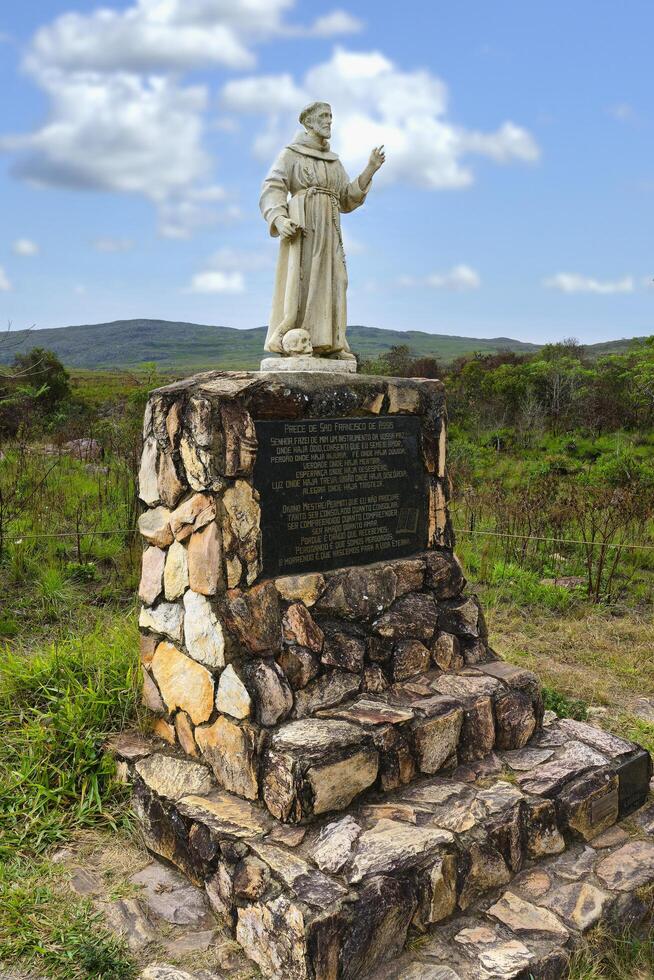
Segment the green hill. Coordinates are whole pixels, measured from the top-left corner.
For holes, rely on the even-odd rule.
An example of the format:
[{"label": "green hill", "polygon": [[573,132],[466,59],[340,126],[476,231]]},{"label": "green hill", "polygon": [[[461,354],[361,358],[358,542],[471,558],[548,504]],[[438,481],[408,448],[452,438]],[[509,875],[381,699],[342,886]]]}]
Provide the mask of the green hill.
[{"label": "green hill", "polygon": [[[242,330],[227,327],[145,319],[133,319],[44,330],[12,331],[10,343],[3,343],[7,336],[0,337],[0,363],[9,363],[16,354],[38,346],[53,350],[67,366],[87,369],[132,368],[145,362],[154,362],[163,370],[258,369],[263,352],[265,327]],[[395,345],[407,345],[414,356],[432,356],[446,364],[463,355],[474,352],[489,353],[505,350],[531,354],[539,349],[538,345],[506,338],[480,339],[412,331],[388,330],[354,325],[347,330],[351,348],[363,358],[375,358]],[[623,340],[589,346],[586,350],[603,354],[625,349],[629,341]]]}]

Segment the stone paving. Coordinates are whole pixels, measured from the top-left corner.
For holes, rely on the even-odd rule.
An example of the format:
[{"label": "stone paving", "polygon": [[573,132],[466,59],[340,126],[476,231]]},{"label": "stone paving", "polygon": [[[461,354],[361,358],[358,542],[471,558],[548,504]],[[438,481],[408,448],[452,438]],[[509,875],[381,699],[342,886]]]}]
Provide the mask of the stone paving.
[{"label": "stone paving", "polygon": [[[253,980],[260,975],[257,967],[248,960],[215,914],[204,890],[191,883],[177,869],[157,859],[127,838],[115,841],[107,835],[99,837],[85,835],[80,839],[55,853],[52,859],[64,869],[67,884],[73,894],[90,901],[108,930],[124,938],[132,954],[150,980],[184,980],[189,975],[195,980]],[[3,973],[0,965],[0,980],[46,980],[41,974]]]},{"label": "stone paving", "polygon": [[[532,977],[536,980],[552,980],[565,976],[570,954],[585,933],[600,923],[618,932],[640,923],[650,910],[639,892],[654,882],[654,839],[637,836],[637,823],[630,820],[627,829],[615,826],[586,844],[578,843],[563,855],[522,870],[506,890],[480,901],[469,916],[455,918],[444,924],[420,948],[417,954],[407,954],[372,975],[370,980],[494,980]],[[654,804],[649,804],[649,820],[654,814]]]}]

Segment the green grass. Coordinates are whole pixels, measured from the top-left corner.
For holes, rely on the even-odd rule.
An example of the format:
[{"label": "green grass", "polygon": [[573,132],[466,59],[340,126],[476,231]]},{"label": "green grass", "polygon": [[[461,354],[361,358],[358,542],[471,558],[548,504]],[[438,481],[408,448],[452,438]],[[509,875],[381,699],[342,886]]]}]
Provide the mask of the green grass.
[{"label": "green grass", "polygon": [[53,457],[40,452],[26,453],[19,447],[7,447],[0,472],[0,490],[9,494],[18,486],[20,495],[12,520],[5,524],[4,552],[0,555],[0,594],[3,600],[0,615],[0,639],[14,639],[28,645],[66,635],[79,624],[79,609],[85,605],[85,622],[90,623],[109,603],[119,610],[136,592],[141,545],[127,529],[135,524],[134,478],[127,461],[108,453],[102,465],[89,465],[67,456]]},{"label": "green grass", "polygon": [[647,749],[654,757],[654,724],[648,723],[638,718],[628,714],[620,714],[614,723],[613,728],[617,733]]},{"label": "green grass", "polygon": [[134,980],[138,973],[138,968],[124,941],[108,932],[102,924],[100,914],[94,911],[89,901],[74,898],[66,888],[62,869],[46,861],[13,861],[0,866],[0,962],[37,970],[56,980]]},{"label": "green grass", "polygon": [[489,597],[490,602],[512,602],[522,607],[528,608],[538,606],[557,612],[563,613],[572,607],[579,596],[579,590],[572,590],[551,584],[542,584],[539,574],[522,568],[514,563],[500,560],[493,563],[488,575]]},{"label": "green grass", "polygon": [[587,706],[582,700],[569,697],[562,693],[552,688],[544,686],[542,690],[545,709],[554,711],[560,718],[570,718],[581,721],[585,721],[588,717]]},{"label": "green grass", "polygon": [[66,574],[64,570],[54,566],[47,566],[40,571],[36,580],[35,596],[43,614],[46,619],[58,620],[65,610],[82,604],[80,591]]},{"label": "green grass", "polygon": [[137,647],[137,631],[133,616],[100,620],[93,631],[50,646],[31,655],[5,647],[0,653],[0,859],[41,853],[49,846],[65,839],[71,829],[121,820],[121,796],[113,779],[113,765],[103,752],[103,742],[110,733],[120,731],[136,711],[135,651]]},{"label": "green grass", "polygon": [[[135,616],[104,616],[91,631],[33,652],[0,648],[0,916],[0,962],[34,968],[57,980],[130,980],[137,975],[136,965],[125,946],[101,925],[100,918],[88,901],[75,898],[66,888],[61,869],[47,860],[46,851],[81,829],[127,826],[125,789],[114,780],[114,765],[103,749],[106,737],[121,730],[136,715],[137,679],[135,673],[137,634]],[[59,593],[61,583],[48,574],[49,602]]]}]

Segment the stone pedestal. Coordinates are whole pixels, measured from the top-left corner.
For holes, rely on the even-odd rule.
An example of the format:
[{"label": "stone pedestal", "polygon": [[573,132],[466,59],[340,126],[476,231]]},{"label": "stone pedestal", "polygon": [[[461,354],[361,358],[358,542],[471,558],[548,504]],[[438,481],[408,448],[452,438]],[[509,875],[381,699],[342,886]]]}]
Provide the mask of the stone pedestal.
[{"label": "stone pedestal", "polygon": [[295,355],[293,356],[277,357],[273,356],[262,359],[260,367],[261,372],[269,373],[292,372],[338,374],[356,374],[357,370],[356,359],[321,358],[308,355]]},{"label": "stone pedestal", "polygon": [[652,768],[647,753],[628,742],[571,721],[544,729],[540,684],[532,672],[503,663],[489,647],[483,614],[454,554],[447,502],[445,397],[441,382],[330,374],[211,373],[167,386],[152,394],[146,412],[140,482],[144,546],[140,620],[144,702],[151,711],[158,746],[131,742],[116,751],[134,788],[135,807],[148,845],[205,887],[214,908],[267,977],[332,980],[369,976],[404,945],[408,927],[427,930],[456,914],[468,915],[530,862],[557,855],[574,840],[591,841],[644,801]]},{"label": "stone pedestal", "polygon": [[141,585],[144,700],[157,716],[156,733],[210,764],[220,787],[251,800],[260,799],[279,820],[294,822],[347,806],[359,793],[374,786],[389,789],[494,747],[493,694],[497,695],[498,738],[504,747],[517,748],[540,724],[542,708],[536,683],[528,696],[517,691],[525,719],[504,724],[498,681],[436,694],[419,684],[420,677],[490,661],[484,621],[475,598],[463,595],[465,580],[453,553],[446,503],[444,392],[441,382],[297,374],[289,376],[211,373],[157,391],[147,407],[139,492],[148,508],[139,521],[145,544]]}]

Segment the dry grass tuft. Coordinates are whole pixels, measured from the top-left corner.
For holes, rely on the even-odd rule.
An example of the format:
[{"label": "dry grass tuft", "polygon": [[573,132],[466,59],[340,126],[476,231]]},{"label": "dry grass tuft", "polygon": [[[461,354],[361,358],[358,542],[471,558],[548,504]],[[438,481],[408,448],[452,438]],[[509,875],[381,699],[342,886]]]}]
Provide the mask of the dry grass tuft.
[{"label": "dry grass tuft", "polygon": [[528,610],[503,603],[489,606],[487,613],[491,642],[500,655],[509,661],[533,669],[545,686],[572,699],[579,699],[589,705],[611,708],[601,723],[615,733],[631,739],[654,752],[654,727],[632,713],[637,698],[654,694],[654,624],[651,615],[631,610],[617,617],[609,609],[583,607],[563,615],[546,609],[533,608]]},{"label": "dry grass tuft", "polygon": [[589,704],[611,707],[628,713],[636,699],[654,691],[654,623],[651,617],[631,611],[618,618],[605,609],[579,609],[576,616],[556,614],[548,610],[532,609],[527,610],[504,604],[490,608],[487,612],[491,641],[500,655],[513,662],[527,666],[536,671],[545,684],[573,697],[581,698]]}]

